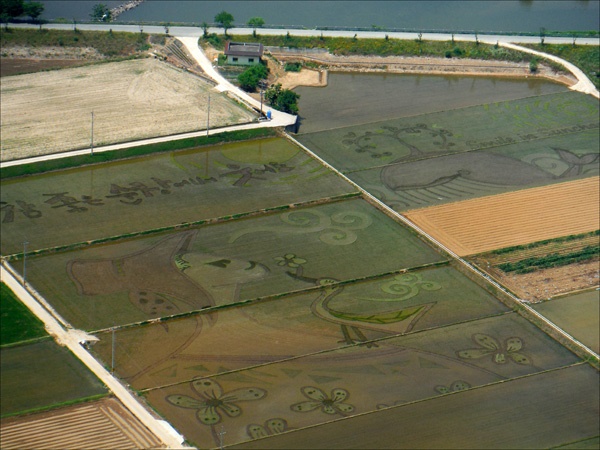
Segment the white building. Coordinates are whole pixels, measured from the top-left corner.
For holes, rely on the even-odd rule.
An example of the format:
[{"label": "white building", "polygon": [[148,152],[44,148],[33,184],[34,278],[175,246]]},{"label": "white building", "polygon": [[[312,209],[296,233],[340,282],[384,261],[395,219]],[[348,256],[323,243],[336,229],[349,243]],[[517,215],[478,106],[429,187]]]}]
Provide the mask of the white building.
[{"label": "white building", "polygon": [[224,54],[226,57],[227,64],[234,65],[254,65],[260,63],[263,52],[263,45],[258,43],[250,43],[226,42]]}]

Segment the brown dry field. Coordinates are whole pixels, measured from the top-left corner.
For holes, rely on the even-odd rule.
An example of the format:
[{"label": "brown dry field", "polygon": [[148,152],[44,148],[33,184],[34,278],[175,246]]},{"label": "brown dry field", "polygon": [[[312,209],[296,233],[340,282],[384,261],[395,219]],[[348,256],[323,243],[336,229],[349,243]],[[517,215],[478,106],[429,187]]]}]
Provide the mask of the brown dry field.
[{"label": "brown dry field", "polygon": [[0,94],[2,99],[1,117],[2,127],[0,160],[4,161],[89,147],[91,142],[91,113],[95,112],[93,133],[95,146],[206,129],[208,110],[208,95],[210,91],[210,126],[215,127],[250,122],[255,114],[212,89],[211,84],[199,77],[157,59],[145,59],[99,64],[68,69],[6,77],[2,79]]},{"label": "brown dry field", "polygon": [[404,215],[425,232],[460,256],[465,256],[501,248],[596,230],[600,228],[600,177],[591,177],[585,179],[507,193],[409,211]]},{"label": "brown dry field", "polygon": [[135,449],[162,448],[163,444],[115,399],[111,398],[41,413],[6,419],[0,423],[0,430],[2,449],[25,449],[42,448],[65,449],[97,449],[101,448],[112,449]]}]

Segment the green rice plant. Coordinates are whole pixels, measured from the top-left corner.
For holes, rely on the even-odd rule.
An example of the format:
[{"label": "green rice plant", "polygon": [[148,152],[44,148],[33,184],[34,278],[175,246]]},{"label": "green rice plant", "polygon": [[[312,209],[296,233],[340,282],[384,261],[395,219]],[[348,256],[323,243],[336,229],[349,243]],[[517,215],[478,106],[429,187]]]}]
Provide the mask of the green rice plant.
[{"label": "green rice plant", "polygon": [[553,253],[542,257],[533,257],[524,259],[514,263],[512,262],[504,263],[496,266],[504,272],[515,272],[519,274],[529,273],[540,269],[557,267],[593,259],[598,257],[600,250],[600,246],[588,246],[581,250],[564,254]]},{"label": "green rice plant", "polygon": [[105,162],[164,152],[193,148],[231,142],[275,136],[277,132],[270,128],[260,128],[262,129],[233,131],[210,136],[202,136],[171,141],[162,143],[143,145],[121,150],[69,157],[35,163],[7,167],[0,169],[0,179],[4,180],[10,178],[35,174]]},{"label": "green rice plant", "polygon": [[23,305],[8,286],[4,283],[0,283],[0,295],[2,299],[0,306],[0,345],[3,346],[38,338],[48,336],[45,330],[44,325],[37,317],[33,315],[25,305]]}]

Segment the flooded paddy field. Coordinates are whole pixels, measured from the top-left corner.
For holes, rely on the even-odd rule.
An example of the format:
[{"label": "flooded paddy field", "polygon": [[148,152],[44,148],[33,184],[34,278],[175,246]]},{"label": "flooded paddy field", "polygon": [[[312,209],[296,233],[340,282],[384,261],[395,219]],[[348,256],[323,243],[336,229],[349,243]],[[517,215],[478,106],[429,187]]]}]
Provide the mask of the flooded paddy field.
[{"label": "flooded paddy field", "polygon": [[600,312],[599,310],[600,304],[598,300],[599,293],[597,289],[584,292],[552,299],[535,305],[535,309],[596,352],[600,352],[600,347],[598,330],[600,326],[599,322]]},{"label": "flooded paddy field", "polygon": [[352,199],[254,217],[106,245],[92,246],[80,250],[39,257],[30,257],[27,261],[28,279],[42,295],[53,299],[53,304],[60,314],[78,328],[95,329],[173,315],[316,287],[328,283],[344,282],[385,274],[442,261],[446,259],[408,230],[363,200]]},{"label": "flooded paddy field", "polygon": [[525,80],[495,77],[441,76],[330,72],[328,76],[328,84],[326,88],[299,87],[294,90],[301,96],[298,103],[300,110],[300,133],[304,134],[349,127],[363,124],[462,108],[568,91],[566,86],[533,78]]},{"label": "flooded paddy field", "polygon": [[[268,139],[143,158],[3,182],[2,201],[14,207],[3,209],[2,253],[12,255],[10,265],[23,272],[22,242],[44,251],[26,256],[27,280],[72,326],[93,332],[100,339],[90,350],[106,366],[115,361],[115,375],[136,390],[161,417],[167,420],[193,445],[203,448],[226,446],[245,448],[342,448],[555,447],[576,442],[592,442],[598,436],[598,370],[520,315],[508,297],[359,194],[356,188],[286,139]],[[442,112],[432,99],[417,117],[393,115],[363,117],[351,127],[296,135],[301,142],[399,212],[413,208],[399,205],[407,198],[401,181],[413,172],[427,185],[410,189],[430,189],[472,175],[481,188],[465,195],[472,197],[598,176],[598,102],[548,83],[537,94],[523,85],[495,98],[488,92]],[[396,178],[395,168],[480,154],[472,161],[447,162],[421,172],[413,169]],[[487,179],[500,169],[512,177],[506,184]],[[357,176],[369,172],[375,174],[366,182]]]},{"label": "flooded paddy field", "polygon": [[577,178],[598,176],[600,164],[598,149],[600,145],[598,100],[572,91],[481,105],[465,108],[314,133],[299,134],[298,140],[345,173],[355,182],[397,211],[402,211],[536,186],[548,185]]},{"label": "flooded paddy field", "polygon": [[119,162],[91,166],[21,179],[9,180],[1,182],[2,201],[9,205],[3,209],[1,248],[4,255],[22,251],[22,241],[29,240],[29,249],[34,250],[136,233],[193,222],[207,221],[233,215],[238,215],[355,193],[356,189],[336,175],[328,171],[312,158],[286,139],[276,138],[223,145],[205,149],[177,152]]},{"label": "flooded paddy field", "polygon": [[[116,357],[118,374],[137,389],[145,389],[189,381],[190,376],[209,376],[284,361],[363,342],[452,324],[505,313],[508,309],[491,294],[449,265],[445,264],[437,267],[377,278],[367,281],[342,285],[327,285],[283,298],[272,298],[171,321],[166,328],[162,323],[122,329],[116,333]],[[92,349],[103,360],[110,360],[112,350],[108,332],[98,334],[100,341]],[[309,273],[305,273],[305,283],[309,281]]]},{"label": "flooded paddy field", "polygon": [[[370,346],[365,345],[324,352],[207,378],[198,378],[188,382],[149,391],[147,395],[149,401],[165,414],[168,420],[180,424],[180,430],[198,447],[210,447],[221,429],[225,430],[224,442],[240,443],[262,435],[306,428],[341,419],[352,422],[352,417],[369,413],[376,415],[386,408],[407,405],[408,411],[419,401],[445,395],[459,399],[464,391],[482,392],[477,387],[505,383],[511,379],[568,366],[578,359],[515,313],[504,315],[446,327],[421,333],[377,341]],[[205,406],[210,397],[223,402],[223,408],[210,409]]]},{"label": "flooded paddy field", "polygon": [[53,341],[49,340],[32,344],[2,348],[0,361],[2,374],[1,392],[2,400],[1,412],[3,416],[64,403],[103,394],[108,394],[106,387],[70,352]]},{"label": "flooded paddy field", "polygon": [[[407,405],[382,405],[385,409],[348,420],[337,420],[322,425],[284,433],[271,432],[265,426],[264,439],[236,445],[237,449],[320,448],[342,449],[349,448],[396,448],[403,449],[426,448],[548,448],[597,448],[598,437],[580,439],[582,435],[595,436],[598,432],[597,415],[598,371],[586,365],[579,365],[528,377],[520,378],[507,383],[494,384],[429,399]],[[585,391],[579,388],[587,385]]]}]

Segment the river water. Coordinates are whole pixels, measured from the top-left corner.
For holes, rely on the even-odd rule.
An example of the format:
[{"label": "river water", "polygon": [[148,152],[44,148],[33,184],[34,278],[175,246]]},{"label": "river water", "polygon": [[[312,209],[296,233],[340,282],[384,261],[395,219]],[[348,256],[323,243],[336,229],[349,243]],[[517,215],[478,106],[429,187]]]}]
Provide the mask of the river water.
[{"label": "river water", "polygon": [[[263,17],[266,27],[291,26],[308,28],[341,27],[374,29],[431,31],[528,32],[538,33],[541,27],[554,31],[577,31],[598,30],[600,26],[600,0],[483,0],[461,1],[448,0],[438,1],[421,0],[385,1],[344,1],[288,0],[258,1],[242,0],[232,1],[194,0],[183,1],[173,0],[147,0],[136,8],[120,15],[115,22],[164,22],[188,24],[197,26],[203,22],[213,23],[215,15],[224,10],[234,15],[234,26],[244,26],[251,17]],[[79,1],[43,0],[45,6],[44,19],[54,19],[61,17],[69,19],[88,20],[93,7],[98,1]],[[111,8],[125,2],[124,1],[103,1]]]}]

